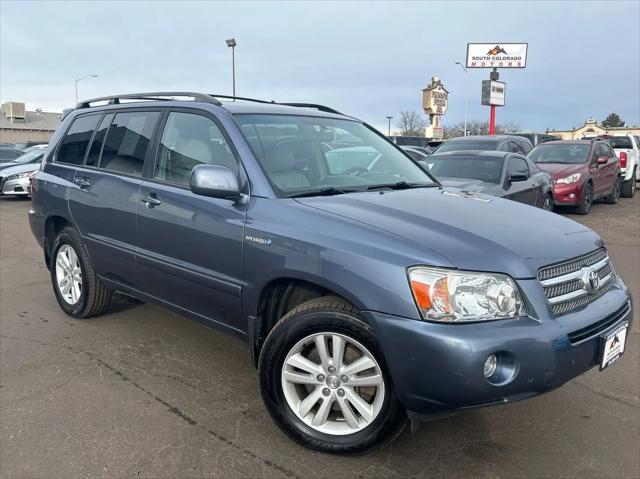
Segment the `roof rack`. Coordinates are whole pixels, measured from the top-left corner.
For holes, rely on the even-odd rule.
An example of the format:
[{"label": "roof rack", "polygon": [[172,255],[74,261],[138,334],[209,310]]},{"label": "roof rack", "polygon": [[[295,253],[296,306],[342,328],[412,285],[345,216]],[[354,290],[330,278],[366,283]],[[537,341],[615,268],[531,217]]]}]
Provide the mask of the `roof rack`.
[{"label": "roof rack", "polygon": [[208,94],[213,97],[218,98],[237,100],[247,101],[268,104],[276,104],[276,102],[272,100],[270,101],[252,98],[246,97],[242,97],[229,95],[217,94],[213,93],[215,94]]},{"label": "roof rack", "polygon": [[318,104],[308,103],[279,103],[277,104],[288,106],[296,107],[311,108],[316,109],[323,112],[331,113],[343,116],[347,116],[342,113],[330,107]]},{"label": "roof rack", "polygon": [[119,104],[121,100],[125,99],[130,100],[152,100],[171,101],[175,97],[189,97],[193,98],[193,101],[198,101],[210,103],[220,106],[223,104],[213,96],[206,94],[194,92],[147,92],[145,93],[141,93],[117,95],[95,98],[79,102],[76,106],[76,108],[90,108],[92,103],[95,103],[101,101],[107,101],[107,104]]}]

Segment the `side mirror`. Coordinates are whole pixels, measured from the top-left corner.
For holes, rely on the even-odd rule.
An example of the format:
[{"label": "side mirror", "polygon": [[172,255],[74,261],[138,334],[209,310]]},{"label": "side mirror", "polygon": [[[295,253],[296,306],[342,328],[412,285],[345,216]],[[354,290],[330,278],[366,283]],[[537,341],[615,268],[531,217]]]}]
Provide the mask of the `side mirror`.
[{"label": "side mirror", "polygon": [[525,174],[517,173],[513,173],[508,176],[508,181],[511,182],[518,182],[527,181],[529,177]]},{"label": "side mirror", "polygon": [[238,200],[241,196],[237,175],[232,170],[226,167],[217,165],[196,165],[192,171],[190,181],[190,188],[193,193],[199,195],[225,199],[231,199]]},{"label": "side mirror", "polygon": [[596,159],[596,164],[600,165],[604,165],[608,163],[609,158],[607,157],[601,156]]}]

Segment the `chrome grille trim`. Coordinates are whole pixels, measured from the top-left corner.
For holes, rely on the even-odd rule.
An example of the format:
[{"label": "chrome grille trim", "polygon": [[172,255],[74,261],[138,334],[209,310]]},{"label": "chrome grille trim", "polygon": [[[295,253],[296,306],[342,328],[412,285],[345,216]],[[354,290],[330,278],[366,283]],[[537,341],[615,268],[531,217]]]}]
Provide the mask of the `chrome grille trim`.
[{"label": "chrome grille trim", "polygon": [[[558,315],[567,313],[573,310],[584,306],[597,299],[607,292],[614,283],[615,271],[605,249],[604,248],[571,260],[541,268],[538,273],[538,279],[554,314]],[[592,289],[586,276],[592,269],[598,273],[599,283],[597,289]]]}]

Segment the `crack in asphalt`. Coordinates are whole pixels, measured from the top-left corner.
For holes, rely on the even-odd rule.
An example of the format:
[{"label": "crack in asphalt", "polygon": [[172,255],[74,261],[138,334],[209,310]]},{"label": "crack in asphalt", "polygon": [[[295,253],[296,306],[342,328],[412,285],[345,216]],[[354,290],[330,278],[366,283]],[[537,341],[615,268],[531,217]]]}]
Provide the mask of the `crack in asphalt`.
[{"label": "crack in asphalt", "polygon": [[296,479],[303,479],[293,471],[269,459],[257,455],[249,449],[242,446],[236,442],[219,433],[198,424],[197,421],[175,406],[166,401],[132,379],[114,366],[108,363],[93,353],[85,350],[79,350],[71,346],[53,343],[49,343],[29,338],[10,336],[0,334],[0,338],[15,340],[28,341],[43,346],[60,348],[68,351],[76,355],[84,354],[91,360],[99,364],[104,367],[122,380],[128,382],[142,392],[167,408],[168,411],[174,414],[191,426],[197,426],[207,432],[212,437],[230,446],[244,455],[248,456],[277,471],[288,477]]}]

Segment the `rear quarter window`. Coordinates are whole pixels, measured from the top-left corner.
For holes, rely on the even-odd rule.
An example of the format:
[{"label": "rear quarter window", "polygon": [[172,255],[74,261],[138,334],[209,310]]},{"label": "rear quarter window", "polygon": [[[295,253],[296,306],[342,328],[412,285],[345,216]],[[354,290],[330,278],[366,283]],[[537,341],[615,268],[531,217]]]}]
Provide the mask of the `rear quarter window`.
[{"label": "rear quarter window", "polygon": [[610,145],[615,149],[632,149],[633,145],[630,137],[627,136],[623,137],[610,137],[609,140]]},{"label": "rear quarter window", "polygon": [[80,165],[83,163],[85,154],[90,140],[95,129],[101,117],[100,115],[88,115],[76,118],[67,132],[61,143],[56,156],[56,161],[74,165]]}]

